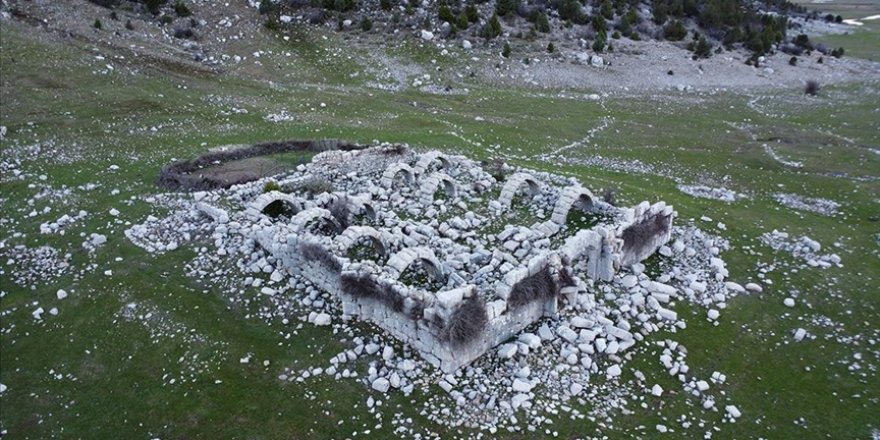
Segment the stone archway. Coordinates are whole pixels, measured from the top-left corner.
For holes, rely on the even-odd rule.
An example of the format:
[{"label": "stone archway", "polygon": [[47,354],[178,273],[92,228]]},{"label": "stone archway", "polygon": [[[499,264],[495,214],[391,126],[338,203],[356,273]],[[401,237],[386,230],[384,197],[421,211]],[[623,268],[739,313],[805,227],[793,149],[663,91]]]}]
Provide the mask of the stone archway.
[{"label": "stone archway", "polygon": [[419,197],[421,202],[427,205],[433,203],[434,195],[441,183],[448,198],[453,198],[457,196],[457,186],[452,178],[444,173],[436,172],[425,179],[419,190]]},{"label": "stone archway", "polygon": [[509,209],[514,199],[521,188],[526,185],[527,192],[530,197],[537,195],[540,191],[540,184],[534,177],[527,173],[516,173],[508,178],[501,191],[498,201],[505,209]]}]

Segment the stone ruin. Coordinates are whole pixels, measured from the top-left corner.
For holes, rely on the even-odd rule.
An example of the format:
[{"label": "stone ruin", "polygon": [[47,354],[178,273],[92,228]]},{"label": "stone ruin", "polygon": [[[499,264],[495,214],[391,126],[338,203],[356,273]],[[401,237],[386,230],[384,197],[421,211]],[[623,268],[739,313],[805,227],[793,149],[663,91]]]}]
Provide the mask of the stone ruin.
[{"label": "stone ruin", "polygon": [[[195,193],[196,209],[209,217],[219,232],[213,237],[222,242],[222,232],[232,228],[255,241],[290,278],[290,286],[302,278],[331,295],[340,304],[343,318],[370,321],[420,353],[423,358],[445,372],[453,372],[511,338],[542,317],[555,315],[560,307],[587,299],[588,279],[610,281],[618,269],[644,260],[670,239],[674,210],[662,202],[619,209],[603,201],[571,178],[525,170],[513,170],[500,181],[471,159],[434,152],[419,154],[405,147],[384,145],[355,151],[328,151],[316,155],[310,164],[298,167],[295,172],[274,178],[276,185],[268,186],[265,179],[218,191]],[[620,341],[622,350],[635,342],[627,329],[608,324],[608,331]],[[315,181],[332,190],[315,194]]]}]

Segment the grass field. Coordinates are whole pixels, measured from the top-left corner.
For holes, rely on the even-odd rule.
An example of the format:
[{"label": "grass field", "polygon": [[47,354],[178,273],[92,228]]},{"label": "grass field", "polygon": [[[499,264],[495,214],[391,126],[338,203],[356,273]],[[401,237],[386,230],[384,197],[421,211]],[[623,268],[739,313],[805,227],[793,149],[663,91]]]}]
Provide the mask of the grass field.
[{"label": "grass field", "polygon": [[[156,257],[129,243],[122,231],[161,211],[141,198],[159,192],[154,183],[160,167],[174,159],[193,157],[215,146],[294,138],[339,138],[360,142],[406,142],[419,149],[433,148],[575,176],[592,189],[615,187],[622,204],[664,200],[677,208],[680,224],[706,215],[715,221],[696,223],[729,239],[734,247],[723,256],[736,282],[758,281],[759,268],[775,265],[763,294],[736,298],[723,310],[717,327],[706,321],[704,309],[681,302],[674,309],[689,323],[686,331],[656,333],[638,348],[622,379],[638,369],[669,391],[661,398],[646,397],[646,408],[630,404],[631,414],[618,413],[611,423],[551,416],[560,437],[654,438],[658,422],[677,428],[665,438],[696,438],[718,426],[713,438],[871,438],[880,428],[880,325],[880,116],[880,91],[876,77],[857,84],[826,86],[817,98],[805,98],[799,88],[714,94],[661,92],[651,96],[614,96],[595,101],[559,97],[561,91],[488,87],[464,78],[468,95],[439,96],[405,88],[397,93],[364,86],[370,78],[344,76],[347,60],[313,54],[333,47],[304,30],[296,58],[308,66],[266,84],[266,72],[233,71],[227,76],[166,74],[146,67],[133,74],[125,61],[109,72],[84,46],[59,40],[29,38],[19,27],[6,27],[0,45],[0,111],[9,133],[3,143],[1,251],[47,244],[71,255],[71,268],[56,278],[40,272],[34,282],[19,286],[10,279],[20,263],[2,258],[0,381],[9,388],[0,396],[0,427],[8,438],[307,438],[394,437],[393,413],[413,420],[405,424],[452,439],[472,432],[430,424],[418,410],[431,395],[388,395],[378,418],[364,406],[372,391],[355,379],[282,383],[276,378],[285,367],[324,366],[330,357],[351,346],[351,339],[322,328],[268,323],[253,316],[261,304],[258,288],[248,288],[249,304],[233,301],[183,271],[194,254],[184,248]],[[669,338],[686,345],[691,369],[705,377],[717,370],[728,376],[721,390],[744,412],[736,424],[721,424],[721,413],[705,413],[662,368],[653,342]],[[811,237],[843,258],[843,268],[791,270],[797,263],[759,243],[757,236],[774,229]],[[772,198],[779,191],[841,202],[839,215],[827,217],[783,207]],[[680,183],[723,186],[751,196],[731,204],[687,196],[675,187]],[[40,234],[40,224],[82,210],[89,214],[59,234]],[[395,48],[418,62],[436,57],[443,66],[455,63],[423,48]],[[80,245],[93,232],[107,235],[108,243],[91,255]],[[674,421],[684,413],[705,420],[705,426],[682,429]],[[284,109],[297,117],[292,122],[271,123],[263,118]],[[804,163],[801,168],[786,167],[767,154],[765,143],[785,159]],[[790,332],[801,326],[818,338],[794,344]],[[59,314],[35,321],[31,311],[58,306]],[[796,308],[783,307],[783,297],[797,296]],[[510,433],[509,438],[533,438],[537,433]],[[60,287],[71,293],[66,300],[55,299]],[[873,52],[867,36],[863,52]]]}]

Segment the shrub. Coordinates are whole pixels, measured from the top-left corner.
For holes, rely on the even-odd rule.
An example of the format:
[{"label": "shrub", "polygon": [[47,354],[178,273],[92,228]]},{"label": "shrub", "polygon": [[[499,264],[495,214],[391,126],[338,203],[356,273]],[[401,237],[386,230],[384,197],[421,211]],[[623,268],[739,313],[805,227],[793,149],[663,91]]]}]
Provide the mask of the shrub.
[{"label": "shrub", "polygon": [[259,13],[263,15],[269,14],[274,11],[275,7],[271,0],[261,0],[261,1],[258,8]]},{"label": "shrub", "polygon": [[165,3],[165,0],[144,0],[144,4],[149,12],[154,15],[159,15],[161,5]]},{"label": "shrub", "polygon": [[186,39],[190,38],[194,36],[192,29],[183,26],[175,27],[173,37],[181,39]]},{"label": "shrub", "polygon": [[102,21],[101,23],[100,19],[95,19],[93,26],[96,29],[101,30],[102,28]]},{"label": "shrub", "polygon": [[447,4],[444,4],[439,7],[438,12],[438,17],[441,21],[446,22],[453,24],[455,21],[455,17],[451,9]]},{"label": "shrub", "polygon": [[519,0],[496,0],[496,4],[495,13],[500,16],[505,16],[509,13],[513,12],[514,13],[516,12],[519,6]]},{"label": "shrub", "polygon": [[132,24],[131,20],[126,20],[125,27],[127,29],[132,31],[135,29],[133,23]]},{"label": "shrub", "polygon": [[272,181],[270,180],[265,183],[263,187],[263,193],[266,193],[274,191],[281,191],[281,187],[276,181]]},{"label": "shrub", "polygon": [[467,6],[464,11],[469,21],[473,23],[479,22],[480,17],[479,16],[479,12],[472,0]]},{"label": "shrub", "polygon": [[298,247],[299,254],[305,261],[316,262],[323,266],[327,269],[335,273],[339,273],[342,267],[340,262],[328,251],[323,246],[311,242],[301,241]]},{"label": "shrub", "polygon": [[612,34],[611,38],[616,39],[620,39],[621,37],[621,36],[620,32],[616,31],[615,30]]},{"label": "shrub", "polygon": [[116,11],[112,11],[110,15],[111,20],[117,21],[119,20],[118,15]]},{"label": "shrub", "polygon": [[372,22],[369,17],[365,16],[361,21],[360,23],[360,27],[362,31],[367,32],[371,30],[372,28]]},{"label": "shrub", "polygon": [[547,266],[537,273],[518,282],[512,289],[507,301],[510,308],[516,309],[538,300],[545,300],[554,297],[558,294],[558,287],[556,282],[553,278]]},{"label": "shrub", "polygon": [[597,37],[592,46],[592,50],[597,53],[601,53],[604,50],[605,46],[605,35],[604,33],[600,33]]},{"label": "shrub", "polygon": [[497,14],[493,14],[489,22],[484,25],[481,31],[481,36],[487,39],[491,39],[495,38],[500,35],[502,30],[499,18]]},{"label": "shrub", "polygon": [[329,205],[328,210],[335,220],[340,232],[342,231],[350,225],[351,211],[351,203],[347,197],[338,197]]},{"label": "shrub", "polygon": [[696,58],[709,58],[712,53],[712,46],[705,38],[701,36],[695,46],[694,51]]},{"label": "shrub", "polygon": [[384,11],[388,11],[392,9],[392,5],[391,0],[380,0],[380,8]]},{"label": "shrub", "polygon": [[818,64],[823,64],[824,62],[824,58],[820,56],[817,61]]},{"label": "shrub", "polygon": [[545,33],[549,33],[551,29],[550,28],[550,24],[547,16],[542,12],[537,15],[535,22],[535,28],[538,32]]},{"label": "shrub", "polygon": [[815,96],[817,95],[820,89],[820,84],[815,80],[808,80],[806,83],[804,92],[806,95]]},{"label": "shrub", "polygon": [[793,41],[796,46],[806,49],[812,49],[812,45],[807,35],[803,34],[799,34]]},{"label": "shrub", "polygon": [[[615,206],[616,205],[615,200],[616,191],[612,188],[606,188],[603,192],[603,201],[613,206]],[[671,69],[668,73],[670,74],[672,73]]]},{"label": "shrub", "polygon": [[191,11],[182,1],[178,0],[174,6],[175,13],[180,17],[186,17],[192,15]]},{"label": "shrub", "polygon": [[676,20],[664,26],[663,31],[664,38],[671,41],[679,41],[683,39],[687,36],[687,31],[686,29],[680,20]]},{"label": "shrub", "polygon": [[796,66],[798,61],[797,57],[792,56],[789,60],[788,64],[791,66]]},{"label": "shrub", "polygon": [[483,331],[488,323],[488,318],[484,302],[474,295],[461,302],[449,318],[441,333],[441,339],[450,343],[454,346],[459,347],[474,341]]},{"label": "shrub", "polygon": [[470,23],[466,14],[464,13],[463,13],[459,15],[457,22],[457,27],[462,30],[464,30],[468,28]]},{"label": "shrub", "polygon": [[313,177],[303,182],[301,188],[311,195],[313,196],[319,194],[327,192],[328,194],[334,190],[332,183],[325,179],[317,177]]},{"label": "shrub", "polygon": [[509,58],[511,53],[511,48],[508,42],[505,42],[501,53],[502,57],[507,58]]},{"label": "shrub", "polygon": [[547,52],[552,54],[553,53],[555,52],[555,47],[552,42],[549,42],[547,48]]},{"label": "shrub", "polygon": [[404,307],[404,298],[389,285],[379,282],[369,275],[363,274],[355,274],[345,273],[340,278],[340,288],[346,293],[357,299],[369,299],[377,301],[385,305],[398,313],[403,311]]},{"label": "shrub", "polygon": [[671,76],[674,75],[673,69],[672,71],[671,69],[667,71],[667,75]]},{"label": "shrub", "polygon": [[831,53],[832,56],[836,58],[841,58],[844,54],[844,48],[840,47],[840,48],[832,50]]},{"label": "shrub", "polygon": [[279,21],[276,17],[272,16],[265,21],[264,26],[267,29],[271,31],[276,31],[280,29],[280,23]]},{"label": "shrub", "polygon": [[624,255],[633,252],[640,252],[648,244],[650,239],[667,231],[670,226],[669,216],[655,215],[655,216],[646,218],[626,228],[620,236],[624,240],[623,251]]},{"label": "shrub", "polygon": [[167,25],[172,23],[173,21],[173,19],[168,15],[162,15],[159,20],[160,24],[163,25]]}]

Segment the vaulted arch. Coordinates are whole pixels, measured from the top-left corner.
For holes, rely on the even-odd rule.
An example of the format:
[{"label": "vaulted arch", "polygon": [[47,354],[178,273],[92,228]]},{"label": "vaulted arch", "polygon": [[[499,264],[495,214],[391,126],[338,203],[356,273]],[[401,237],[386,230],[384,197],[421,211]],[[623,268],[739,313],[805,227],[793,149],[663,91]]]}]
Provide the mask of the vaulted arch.
[{"label": "vaulted arch", "polygon": [[391,256],[386,264],[386,270],[393,279],[398,279],[414,261],[418,261],[423,264],[426,270],[436,279],[441,279],[444,277],[442,266],[431,249],[426,247],[410,247],[402,250]]},{"label": "vaulted arch", "polygon": [[530,198],[538,194],[540,190],[539,182],[531,175],[527,173],[516,173],[508,178],[501,191],[498,201],[505,209],[510,208],[513,200],[524,184]]},{"label": "vaulted arch", "polygon": [[561,226],[565,224],[569,211],[573,208],[586,212],[597,212],[597,208],[594,195],[587,189],[577,185],[567,187],[563,189],[555,205],[551,220],[555,223]]},{"label": "vaulted arch", "polygon": [[403,162],[396,162],[387,167],[380,180],[380,183],[383,187],[388,188],[392,187],[399,174],[402,174],[406,183],[411,184],[414,180],[415,170],[407,164]]},{"label": "vaulted arch", "polygon": [[442,169],[448,169],[450,165],[448,158],[442,153],[435,151],[431,151],[421,155],[413,169],[416,175],[421,175],[426,173],[435,161],[440,163]]},{"label": "vaulted arch", "polygon": [[426,205],[433,203],[434,195],[441,184],[442,184],[447,196],[453,199],[457,194],[457,186],[452,178],[444,173],[436,172],[425,179],[419,190],[419,197],[421,202]]},{"label": "vaulted arch", "polygon": [[344,254],[353,246],[360,242],[367,240],[378,254],[384,257],[388,252],[388,248],[382,235],[379,231],[372,227],[368,226],[350,226],[334,239],[334,245],[339,252]]}]

